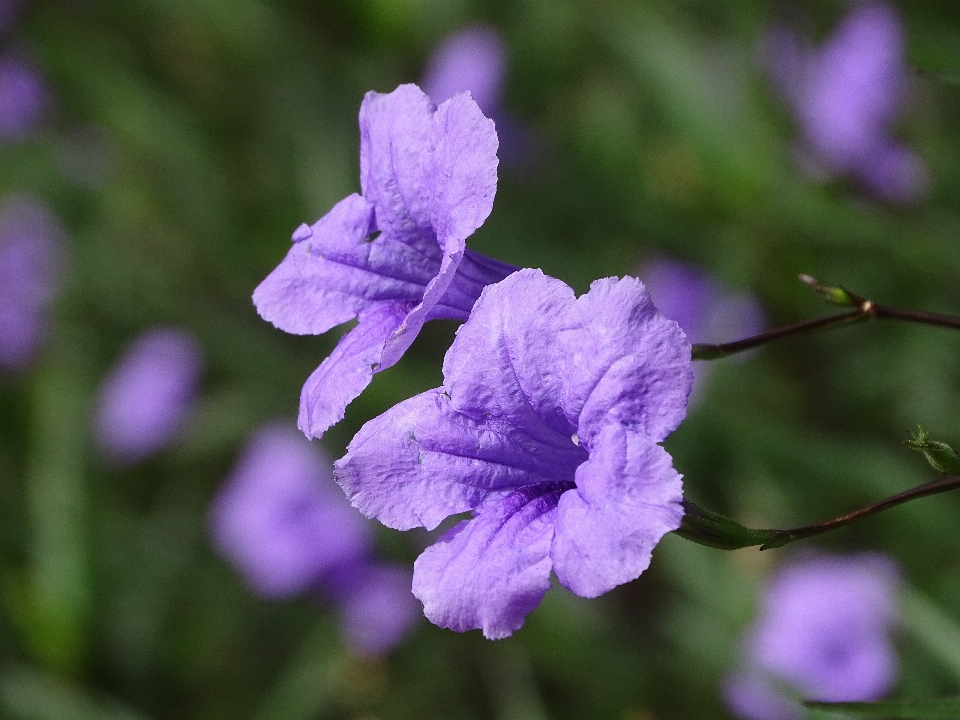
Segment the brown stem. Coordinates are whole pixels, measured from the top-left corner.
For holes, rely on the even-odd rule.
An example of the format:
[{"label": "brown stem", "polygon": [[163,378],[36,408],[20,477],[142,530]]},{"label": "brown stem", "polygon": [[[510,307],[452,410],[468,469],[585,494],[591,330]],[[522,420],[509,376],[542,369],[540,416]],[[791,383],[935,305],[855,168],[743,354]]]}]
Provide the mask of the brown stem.
[{"label": "brown stem", "polygon": [[773,531],[777,537],[761,546],[761,550],[779,547],[794,541],[821,534],[845,526],[863,518],[870,516],[918,498],[945,492],[960,488],[960,475],[944,475],[937,479],[828,521],[786,530]]},{"label": "brown stem", "polygon": [[870,314],[866,313],[861,309],[823,318],[799,322],[777,328],[740,340],[722,344],[694,344],[691,357],[695,360],[708,360],[717,359],[748,350],[778,339],[789,336],[858,322],[869,318]]},{"label": "brown stem", "polygon": [[955,329],[960,329],[960,318],[941,314],[909,310],[871,303],[868,312],[875,317],[901,320],[911,322]]},{"label": "brown stem", "polygon": [[852,305],[856,308],[848,312],[813,320],[803,321],[766,331],[757,335],[724,344],[694,344],[692,350],[692,360],[712,360],[749,350],[775,340],[794,335],[851,324],[872,318],[890,319],[954,329],[960,329],[960,317],[911,310],[878,304],[870,300],[841,289],[821,286],[815,279],[808,276],[800,276],[804,281],[813,286],[816,291],[824,295],[834,290],[843,293],[841,304]]}]

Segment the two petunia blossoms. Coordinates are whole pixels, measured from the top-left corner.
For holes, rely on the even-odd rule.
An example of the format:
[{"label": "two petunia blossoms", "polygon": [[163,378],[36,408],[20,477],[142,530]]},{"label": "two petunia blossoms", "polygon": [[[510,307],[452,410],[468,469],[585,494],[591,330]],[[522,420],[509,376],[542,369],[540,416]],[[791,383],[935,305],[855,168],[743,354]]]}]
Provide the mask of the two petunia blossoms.
[{"label": "two petunia blossoms", "polygon": [[289,332],[321,333],[356,316],[359,321],[307,381],[301,397],[300,428],[316,438],[339,418],[376,372],[397,362],[428,318],[464,320],[444,360],[444,386],[405,400],[362,427],[335,468],[335,477],[355,507],[393,529],[434,528],[451,515],[471,511],[473,518],[459,522],[421,555],[414,567],[413,590],[433,623],[460,631],[480,628],[488,638],[503,638],[519,628],[550,587],[551,572],[576,595],[593,598],[637,577],[649,566],[652,550],[664,534],[678,528],[683,515],[681,477],[660,444],[683,420],[692,382],[690,345],[680,327],[657,311],[642,283],[633,278],[599,280],[579,299],[565,283],[532,269],[520,270],[465,250],[465,240],[490,213],[496,182],[496,133],[468,94],[459,94],[436,108],[416,86],[406,85],[387,95],[368,93],[360,112],[362,195],[350,195],[312,226],[300,226],[287,256],[253,296],[260,314]]}]

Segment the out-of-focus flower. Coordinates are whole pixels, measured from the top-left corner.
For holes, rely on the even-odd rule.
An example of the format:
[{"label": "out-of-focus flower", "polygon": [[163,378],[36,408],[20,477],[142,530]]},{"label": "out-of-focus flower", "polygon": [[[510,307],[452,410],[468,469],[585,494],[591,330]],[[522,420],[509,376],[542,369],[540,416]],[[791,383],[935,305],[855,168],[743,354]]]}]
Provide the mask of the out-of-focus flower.
[{"label": "out-of-focus flower", "polygon": [[[678,323],[692,344],[705,343],[724,343],[755,335],[763,330],[765,322],[764,312],[758,301],[748,294],[735,292],[723,286],[703,269],[674,259],[660,258],[647,263],[638,273],[647,288],[654,303],[664,316]],[[693,405],[703,390],[703,384],[712,366],[711,362],[694,363],[695,385],[690,399]]]},{"label": "out-of-focus flower", "polygon": [[45,335],[50,304],[55,296],[60,282],[63,247],[63,231],[58,221],[39,201],[21,195],[11,195],[0,200],[0,367],[13,370],[25,367],[36,353]]},{"label": "out-of-focus flower", "polygon": [[640,282],[633,278],[599,280],[580,299],[562,282],[534,270],[522,270],[486,288],[444,358],[444,386],[406,400],[364,426],[349,445],[347,455],[335,464],[335,477],[356,507],[394,529],[434,528],[448,516],[470,510],[474,518],[458,523],[420,556],[415,565],[413,588],[431,622],[456,630],[482,629],[486,638],[502,638],[515,631],[548,591],[552,570],[563,585],[582,597],[595,597],[637,577],[648,567],[653,549],[662,536],[680,525],[681,478],[660,443],[682,421],[692,380],[690,347],[678,325],[659,314]]},{"label": "out-of-focus flower", "polygon": [[805,146],[829,174],[850,174],[880,197],[896,202],[909,202],[919,198],[928,183],[926,169],[919,157],[894,139],[892,129],[899,112],[907,79],[903,56],[903,35],[900,21],[894,7],[883,3],[856,6],[820,49],[809,48],[791,28],[778,27],[769,34],[765,56],[769,71],[775,83],[790,104],[799,123]]},{"label": "out-of-focus flower", "polygon": [[732,710],[748,720],[793,720],[804,716],[794,697],[822,701],[877,700],[891,689],[897,674],[896,657],[889,633],[898,616],[895,596],[897,576],[895,567],[884,557],[873,555],[808,558],[783,568],[768,584],[763,596],[758,619],[747,633],[743,647],[744,665],[726,681],[725,697]]},{"label": "out-of-focus flower", "polygon": [[202,370],[202,356],[199,344],[189,333],[175,328],[156,328],[144,332],[130,345],[102,383],[95,415],[96,440],[105,454],[115,461],[130,463],[146,458],[172,441],[180,430],[191,409]]},{"label": "out-of-focus flower", "polygon": [[371,381],[374,374],[395,364],[417,336],[424,322],[436,318],[465,320],[482,288],[517,269],[466,250],[465,240],[482,224],[491,211],[497,183],[497,138],[493,124],[465,93],[436,106],[416,85],[402,85],[390,94],[367,93],[360,110],[362,195],[349,195],[312,226],[301,225],[293,235],[294,244],[282,262],[257,288],[252,297],[260,315],[281,329],[296,334],[319,334],[356,317],[359,323],[342,338],[330,356],[308,378],[301,395],[299,427],[309,437],[318,437],[344,416],[345,408]]},{"label": "out-of-focus flower", "polygon": [[499,111],[506,66],[506,51],[504,43],[498,31],[491,27],[482,25],[464,28],[448,36],[437,48],[430,59],[422,83],[422,88],[436,105],[462,92],[469,91],[483,113],[489,117],[495,115]]},{"label": "out-of-focus flower", "polygon": [[764,312],[756,299],[746,293],[737,293],[726,288],[704,270],[694,265],[671,259],[661,258],[645,264],[640,275],[656,307],[668,318],[677,322],[692,344],[728,342],[759,333],[764,325]]},{"label": "out-of-focus flower", "polygon": [[236,566],[249,586],[258,594],[271,598],[282,598],[316,588],[335,600],[339,606],[343,635],[348,644],[361,653],[378,654],[387,651],[403,638],[420,612],[410,590],[410,573],[374,561],[371,530],[365,521],[349,504],[332,480],[331,464],[319,448],[290,428],[272,424],[255,433],[232,474],[216,496],[210,512],[211,533],[216,549]]},{"label": "out-of-focus flower", "polygon": [[7,56],[0,59],[0,140],[19,140],[29,135],[38,127],[49,100],[47,88],[42,78],[29,64],[19,58]]}]

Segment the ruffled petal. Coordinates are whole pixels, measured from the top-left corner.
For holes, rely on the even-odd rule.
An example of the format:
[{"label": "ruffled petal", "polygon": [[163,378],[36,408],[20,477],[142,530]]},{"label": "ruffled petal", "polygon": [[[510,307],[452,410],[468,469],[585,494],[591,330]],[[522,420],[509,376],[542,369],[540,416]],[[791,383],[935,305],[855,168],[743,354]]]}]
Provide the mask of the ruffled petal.
[{"label": "ruffled petal", "polygon": [[485,289],[476,304],[469,321],[462,326],[444,361],[445,386],[456,409],[476,419],[488,418],[505,419],[536,437],[549,438],[552,445],[562,440],[572,445],[570,438],[577,426],[566,421],[560,406],[560,383],[556,373],[557,334],[563,326],[566,314],[574,303],[574,293],[564,282],[546,276],[539,270],[524,269]]},{"label": "ruffled petal", "polygon": [[430,181],[431,195],[430,207],[432,224],[439,244],[447,256],[463,250],[463,243],[486,219],[492,210],[497,182],[497,157],[498,141],[493,121],[485,117],[468,93],[461,93],[440,105],[433,118],[434,141]]},{"label": "ruffled petal", "polygon": [[642,283],[633,277],[611,278],[595,281],[588,293],[578,298],[565,327],[559,334],[564,409],[571,422],[577,424],[580,441],[590,446],[594,437],[607,423],[618,422],[630,427],[656,441],[661,441],[683,421],[693,380],[690,345],[677,323],[666,319],[654,306]]},{"label": "ruffled petal", "polygon": [[423,602],[425,615],[435,624],[458,631],[481,629],[486,638],[496,639],[508,636],[522,625],[526,615],[537,606],[550,586],[550,548],[558,498],[566,486],[543,485],[524,489],[489,498],[471,520],[459,523],[419,557],[414,566],[413,593]]},{"label": "ruffled petal", "polygon": [[303,225],[294,233],[294,244],[284,259],[254,292],[253,299],[260,315],[284,331],[297,334],[320,334],[339,324],[349,321],[376,302],[385,301],[419,302],[439,263],[439,252],[431,259],[401,243],[382,236],[373,238],[373,207],[355,193],[341,201],[311,227]]},{"label": "ruffled petal", "polygon": [[596,597],[619,585],[637,578],[648,566],[653,548],[665,534],[679,527],[683,513],[681,508],[682,488],[681,476],[674,470],[669,453],[646,437],[615,424],[609,426],[597,436],[589,461],[580,466],[576,474],[577,489],[567,492],[560,498],[554,539],[551,553],[558,578],[563,585],[582,597]]},{"label": "ruffled petal", "polygon": [[[422,300],[408,315],[403,324],[389,340],[384,351],[384,368],[394,364],[410,346],[436,305],[441,302],[453,282],[464,255],[466,239],[485,221],[491,211],[497,183],[497,138],[493,122],[484,116],[470,96],[463,93],[441,104],[433,117],[431,144],[433,150],[422,185],[429,188],[430,236],[442,250],[443,254],[439,269],[423,293]],[[379,222],[381,214],[380,204],[376,203]]]},{"label": "ruffled petal", "polygon": [[380,368],[384,342],[401,323],[409,307],[399,303],[379,303],[371,309],[361,314],[357,326],[342,337],[333,351],[309,377],[303,387],[301,394],[298,426],[307,437],[319,437],[331,426],[343,418],[346,406],[362,392],[371,381],[374,373]]},{"label": "ruffled petal", "polygon": [[552,485],[561,482],[572,488],[576,469],[586,458],[586,452],[561,435],[553,445],[529,436],[524,429],[497,422],[478,422],[455,410],[449,396],[441,390],[432,390],[405,401],[364,425],[351,442],[346,456],[335,464],[335,477],[353,504],[368,517],[375,517],[387,526],[403,530],[421,526],[433,529],[448,516],[478,507],[489,495],[524,486]]},{"label": "ruffled petal", "polygon": [[429,165],[432,144],[434,104],[416,85],[406,83],[387,95],[368,91],[360,108],[361,155],[360,159],[362,195],[376,208],[377,226],[384,234],[411,245],[418,246],[436,242],[431,222]]}]

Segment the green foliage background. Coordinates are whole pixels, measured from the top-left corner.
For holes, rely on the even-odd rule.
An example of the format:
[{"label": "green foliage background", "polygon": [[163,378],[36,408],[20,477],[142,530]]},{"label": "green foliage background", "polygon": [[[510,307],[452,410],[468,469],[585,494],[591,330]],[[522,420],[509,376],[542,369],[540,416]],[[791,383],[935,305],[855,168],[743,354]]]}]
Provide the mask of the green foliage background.
[{"label": "green foliage background", "polygon": [[[641,579],[590,602],[555,587],[514,638],[493,643],[422,624],[409,642],[381,661],[352,657],[339,643],[333,609],[310,598],[275,604],[255,598],[208,545],[206,507],[252,429],[276,417],[294,423],[300,385],[337,339],[287,336],[256,317],[249,294],[286,252],[291,231],[358,187],[358,109],[364,93],[419,79],[431,49],[449,32],[476,21],[500,27],[511,53],[505,105],[538,138],[537,160],[519,171],[502,170],[493,215],[470,241],[474,249],[521,266],[540,267],[584,292],[594,278],[633,273],[644,259],[665,254],[701,264],[732,288],[756,294],[775,325],[828,312],[795,278],[805,271],[887,303],[960,315],[960,12],[953,2],[901,2],[914,76],[899,133],[929,163],[931,193],[914,208],[885,207],[844,181],[815,182],[794,162],[795,127],[757,68],[761,34],[786,8],[824,37],[844,13],[845,3],[812,0],[787,8],[753,0],[41,0],[28,4],[8,44],[35,61],[55,91],[56,105],[42,132],[30,142],[0,146],[0,191],[25,191],[47,199],[69,229],[70,273],[58,305],[51,341],[30,373],[0,378],[0,715],[26,719],[195,719],[614,718],[622,720],[725,718],[717,686],[737,660],[737,637],[751,619],[762,577],[798,550],[719,552],[668,536]],[[919,421],[937,438],[960,443],[960,334],[876,322],[771,346],[740,362],[718,361],[702,400],[667,444],[692,498],[754,526],[793,526],[833,516],[932,478],[923,461],[899,444]],[[960,687],[960,502],[949,495],[914,503],[805,545],[820,551],[878,550],[896,559],[904,570],[903,622],[896,636],[903,669],[895,697],[956,694]],[[181,325],[198,335],[208,361],[201,400],[181,441],[159,456],[127,470],[111,469],[92,449],[89,415],[98,382],[135,333],[156,323]],[[402,362],[380,376],[323,441],[336,458],[363,421],[441,380],[440,363],[455,326],[432,322]],[[383,555],[411,564],[427,537],[380,531]]]}]

